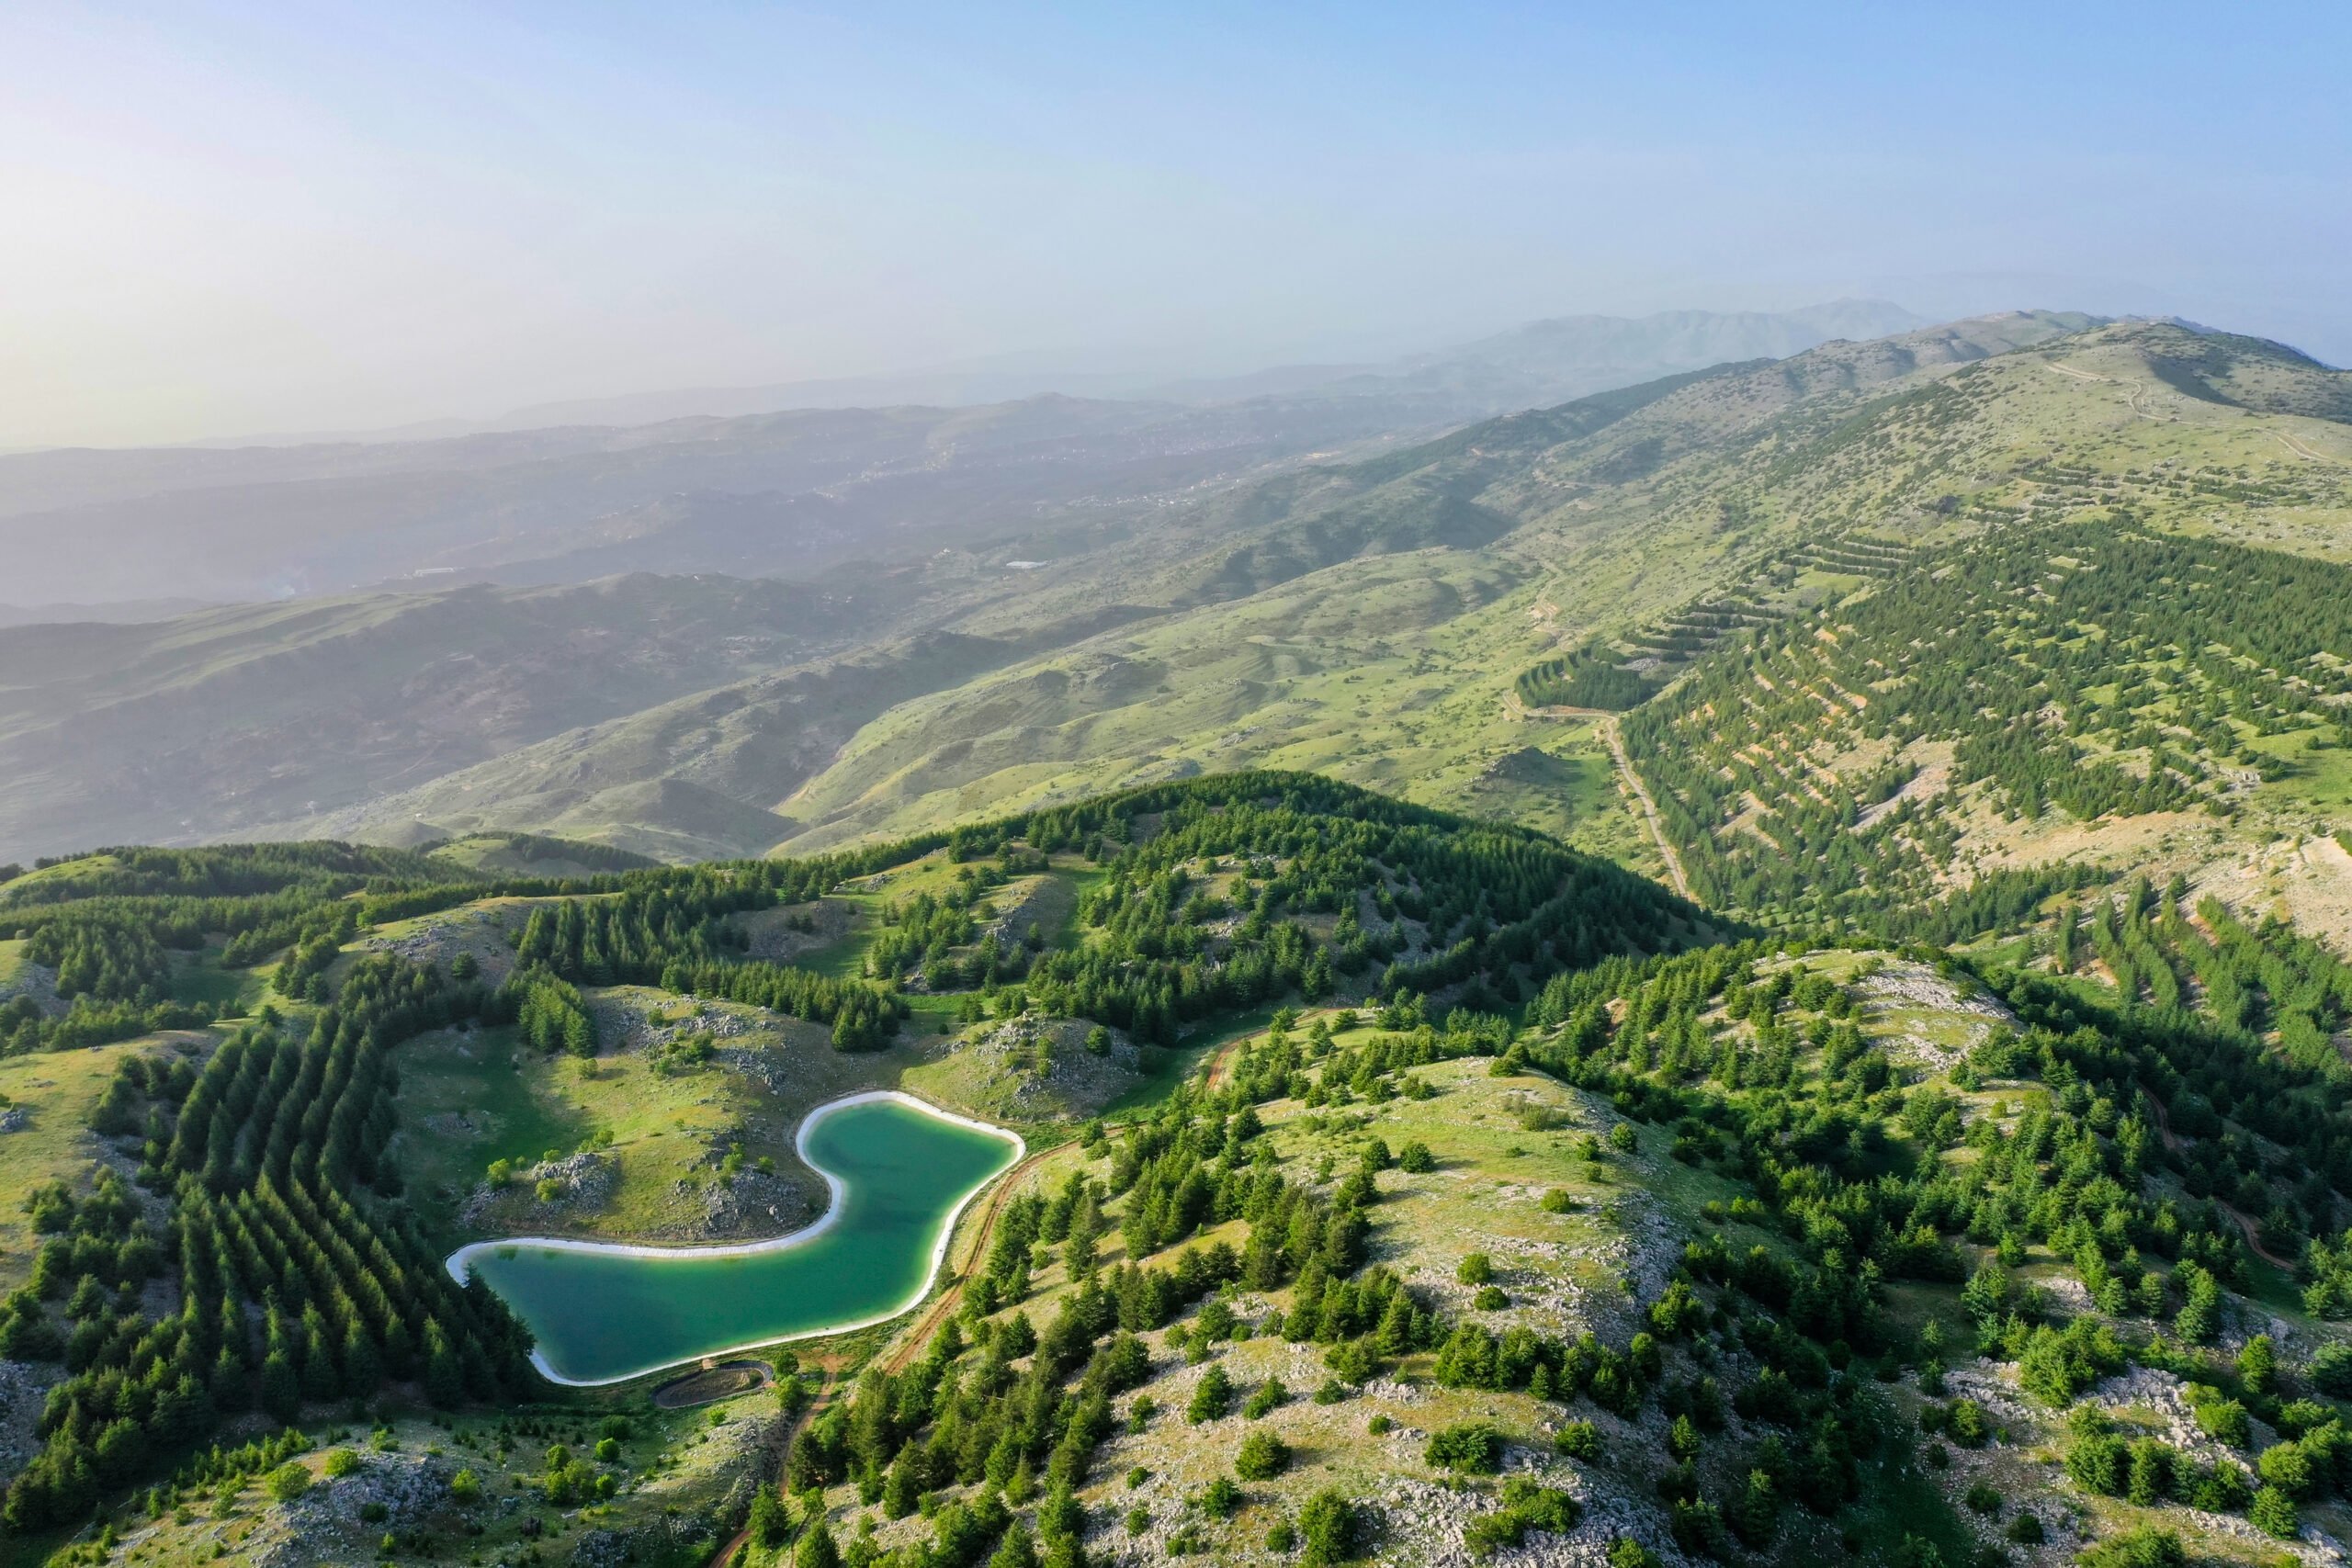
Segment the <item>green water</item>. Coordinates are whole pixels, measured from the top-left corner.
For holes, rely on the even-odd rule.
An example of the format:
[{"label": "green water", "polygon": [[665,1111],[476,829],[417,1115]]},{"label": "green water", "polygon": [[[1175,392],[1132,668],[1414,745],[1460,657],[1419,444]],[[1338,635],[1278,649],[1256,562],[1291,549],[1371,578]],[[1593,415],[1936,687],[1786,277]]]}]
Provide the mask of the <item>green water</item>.
[{"label": "green water", "polygon": [[526,1241],[476,1245],[450,1259],[453,1271],[470,1269],[515,1310],[536,1336],[540,1369],[560,1381],[582,1383],[611,1382],[713,1354],[887,1318],[915,1305],[926,1290],[953,1216],[973,1193],[1013,1163],[1018,1149],[1010,1137],[957,1122],[897,1100],[874,1100],[820,1109],[804,1126],[798,1144],[807,1162],[835,1179],[835,1205],[829,1224],[757,1247],[639,1250]]}]

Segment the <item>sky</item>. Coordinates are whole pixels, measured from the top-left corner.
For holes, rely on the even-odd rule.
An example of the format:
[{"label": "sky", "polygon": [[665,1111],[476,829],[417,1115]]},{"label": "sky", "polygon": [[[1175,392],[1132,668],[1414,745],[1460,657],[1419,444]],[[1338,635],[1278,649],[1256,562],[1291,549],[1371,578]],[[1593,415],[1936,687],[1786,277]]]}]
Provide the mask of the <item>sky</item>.
[{"label": "sky", "polygon": [[178,0],[170,6],[16,5],[0,17],[0,447],[141,444],[488,416],[539,401],[984,364],[1176,375],[1232,373],[1286,361],[1377,358],[1565,313],[1780,308],[1867,295],[1939,318],[2010,306],[2182,314],[2352,364],[2352,9],[2340,5],[1603,6],[959,6],[239,4]]}]

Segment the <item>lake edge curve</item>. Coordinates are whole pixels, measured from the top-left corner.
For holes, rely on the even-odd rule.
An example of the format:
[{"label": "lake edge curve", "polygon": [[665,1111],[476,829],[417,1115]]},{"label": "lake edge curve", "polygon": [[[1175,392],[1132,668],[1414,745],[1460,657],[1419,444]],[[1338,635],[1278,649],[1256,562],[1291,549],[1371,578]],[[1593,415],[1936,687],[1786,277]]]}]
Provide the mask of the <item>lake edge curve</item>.
[{"label": "lake edge curve", "polygon": [[907,1300],[888,1310],[859,1319],[707,1350],[607,1377],[575,1379],[556,1371],[536,1342],[529,1359],[537,1373],[558,1386],[582,1388],[612,1386],[714,1357],[743,1354],[781,1344],[853,1331],[890,1321],[919,1307],[935,1285],[962,1214],[974,1200],[1017,1167],[1028,1153],[1026,1142],[1018,1132],[952,1111],[901,1089],[873,1089],[855,1092],[815,1106],[804,1115],[795,1135],[795,1149],[804,1164],[825,1179],[830,1196],[826,1209],[815,1221],[783,1235],[749,1242],[669,1246],[569,1237],[514,1236],[467,1243],[444,1259],[445,1269],[461,1288],[470,1281],[472,1258],[483,1252],[515,1247],[651,1259],[694,1260],[781,1252],[802,1247],[831,1231],[841,1216],[848,1184],[840,1176],[809,1158],[807,1144],[811,1132],[826,1117],[858,1105],[886,1101],[1003,1140],[1011,1145],[1012,1156],[999,1168],[971,1185],[946,1212],[922,1280]]}]

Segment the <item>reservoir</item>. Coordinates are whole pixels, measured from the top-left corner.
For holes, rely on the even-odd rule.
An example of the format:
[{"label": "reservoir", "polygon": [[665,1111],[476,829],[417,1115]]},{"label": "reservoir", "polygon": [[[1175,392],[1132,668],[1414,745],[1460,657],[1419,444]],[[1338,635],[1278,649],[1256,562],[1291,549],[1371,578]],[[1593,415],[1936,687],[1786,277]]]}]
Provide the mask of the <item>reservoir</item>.
[{"label": "reservoir", "polygon": [[477,1274],[520,1316],[537,1339],[533,1360],[550,1380],[578,1386],[612,1382],[701,1358],[886,1320],[915,1306],[930,1288],[956,1216],[970,1199],[1019,1158],[1023,1142],[1010,1132],[944,1113],[910,1097],[880,1090],[830,1102],[808,1112],[797,1137],[800,1156],[831,1185],[831,1204],[819,1222],[789,1235],[758,1243],[668,1248],[539,1237],[475,1243],[451,1255],[447,1268],[459,1281]]}]

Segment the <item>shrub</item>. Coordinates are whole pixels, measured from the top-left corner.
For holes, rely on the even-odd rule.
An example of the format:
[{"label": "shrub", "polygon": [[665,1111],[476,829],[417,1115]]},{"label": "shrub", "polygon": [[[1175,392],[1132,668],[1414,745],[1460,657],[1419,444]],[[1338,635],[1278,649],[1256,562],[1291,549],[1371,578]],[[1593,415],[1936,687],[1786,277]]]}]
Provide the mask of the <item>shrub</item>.
[{"label": "shrub", "polygon": [[1239,1488],[1229,1477],[1218,1476],[1211,1481],[1194,1501],[1200,1510],[1210,1517],[1222,1519],[1229,1517],[1239,1506],[1243,1496]]},{"label": "shrub", "polygon": [[783,1545],[789,1536],[791,1520],[788,1509],[774,1486],[763,1485],[755,1495],[747,1524],[750,1539],[755,1545],[772,1551]]},{"label": "shrub", "polygon": [[1252,1393],[1243,1408],[1244,1417],[1253,1420],[1259,1419],[1285,1401],[1288,1396],[1286,1387],[1279,1379],[1270,1378]]},{"label": "shrub", "polygon": [[2025,1390],[2053,1408],[2064,1408],[2100,1378],[2121,1371],[2125,1355],[2111,1328],[2080,1317],[2060,1331],[2045,1326],[2034,1327],[2018,1359],[2020,1382]]},{"label": "shrub", "polygon": [[[2276,1485],[2265,1485],[2257,1491],[2248,1509],[2248,1520],[2257,1529],[2278,1539],[2285,1540],[2293,1539],[2299,1530],[2295,1502],[2290,1495]],[[2127,1568],[2141,1568],[2138,1563],[2132,1562]],[[2126,1568],[2121,1563],[2114,1568]]]},{"label": "shrub", "polygon": [[1281,1473],[1288,1467],[1291,1456],[1288,1444],[1270,1431],[1260,1430],[1251,1433],[1241,1445],[1234,1463],[1235,1473],[1245,1481],[1266,1481]]},{"label": "shrub", "polygon": [[1494,1427],[1483,1421],[1455,1424],[1432,1434],[1425,1450],[1425,1461],[1432,1466],[1464,1473],[1493,1474],[1500,1471],[1503,1450],[1503,1438]]},{"label": "shrub", "polygon": [[2017,1544],[2030,1546],[2041,1544],[2046,1539],[2046,1531],[2038,1516],[2030,1511],[2021,1511],[2013,1517],[2005,1533],[2009,1540]]},{"label": "shrub", "polygon": [[1588,1463],[1600,1462],[1602,1450],[1600,1438],[1597,1426],[1590,1421],[1579,1420],[1566,1423],[1555,1437],[1555,1447],[1561,1455]]},{"label": "shrub", "polygon": [[346,1448],[337,1448],[328,1451],[323,1457],[322,1467],[323,1472],[329,1479],[338,1479],[351,1473],[358,1468],[359,1461],[356,1453]]},{"label": "shrub", "polygon": [[308,1469],[298,1462],[288,1461],[270,1472],[265,1481],[265,1488],[273,1501],[282,1504],[290,1502],[303,1495],[311,1486],[312,1479]]},{"label": "shrub", "polygon": [[1988,1483],[1980,1480],[1970,1486],[1964,1495],[1965,1504],[1974,1512],[1988,1516],[1997,1514],[2003,1506],[2004,1500],[2000,1493]]},{"label": "shrub", "polygon": [[1295,1548],[1297,1542],[1296,1529],[1287,1518],[1280,1518],[1269,1528],[1266,1537],[1266,1547],[1276,1553],[1287,1553]]},{"label": "shrub", "polygon": [[2308,1364],[2308,1375],[2313,1386],[2321,1393],[2338,1398],[2352,1398],[2352,1345],[2331,1343],[2319,1348]]},{"label": "shrub", "polygon": [[2251,1448],[2252,1437],[2249,1416],[2243,1404],[2235,1399],[2223,1399],[2192,1405],[2197,1425],[2208,1435],[2233,1447],[2243,1449]]},{"label": "shrub", "polygon": [[1232,1393],[1231,1384],[1222,1366],[1212,1365],[1202,1378],[1187,1407],[1186,1415],[1189,1424],[1197,1425],[1222,1417],[1229,1407]]},{"label": "shrub", "polygon": [[1436,1163],[1430,1150],[1424,1143],[1414,1141],[1407,1144],[1399,1153],[1397,1162],[1400,1168],[1406,1172],[1418,1174],[1430,1172],[1436,1168]]},{"label": "shrub", "polygon": [[1477,1286],[1487,1284],[1493,1279],[1493,1268],[1490,1256],[1484,1251],[1467,1254],[1457,1267],[1457,1280],[1465,1285]]},{"label": "shrub", "polygon": [[1608,1136],[1609,1146],[1621,1153],[1632,1153],[1638,1147],[1638,1138],[1631,1123],[1622,1122],[1612,1127]]},{"label": "shrub", "polygon": [[1383,1363],[1374,1337],[1367,1336],[1331,1346],[1325,1353],[1325,1361],[1340,1381],[1351,1383],[1361,1383],[1379,1375]]},{"label": "shrub", "polygon": [[1493,1311],[1504,1309],[1509,1305],[1509,1296],[1500,1287],[1489,1284],[1480,1287],[1474,1297],[1473,1305],[1476,1311]]},{"label": "shrub", "polygon": [[1546,1190],[1539,1201],[1539,1206],[1544,1213],[1557,1214],[1571,1213],[1576,1207],[1576,1200],[1566,1189],[1554,1188]]},{"label": "shrub", "polygon": [[481,1486],[478,1474],[469,1468],[459,1470],[450,1478],[449,1488],[452,1499],[460,1504],[469,1504],[479,1500],[481,1495]]},{"label": "shrub", "polygon": [[1374,1415],[1367,1424],[1367,1431],[1374,1436],[1383,1436],[1393,1429],[1395,1424],[1391,1418],[1385,1415]]},{"label": "shrub", "polygon": [[1347,1561],[1355,1551],[1358,1525],[1356,1510],[1348,1498],[1336,1489],[1326,1489],[1313,1496],[1301,1510],[1297,1526],[1305,1546],[1301,1561],[1306,1568],[1325,1568]]},{"label": "shrub", "polygon": [[2309,1455],[2299,1443],[2281,1442],[2264,1451],[2257,1461],[2256,1470],[2267,1487],[2278,1490],[2291,1498],[2301,1498],[2311,1491],[2313,1481],[2313,1468]]},{"label": "shrub", "polygon": [[1671,1506],[1670,1529],[1677,1543],[1687,1555],[1722,1558],[1727,1555],[1725,1534],[1719,1511],[1713,1503],[1676,1499]]},{"label": "shrub", "polygon": [[2100,1542],[2083,1552],[2076,1560],[2081,1568],[2184,1568],[2188,1558],[2179,1538],[2172,1532],[2143,1526]]}]

